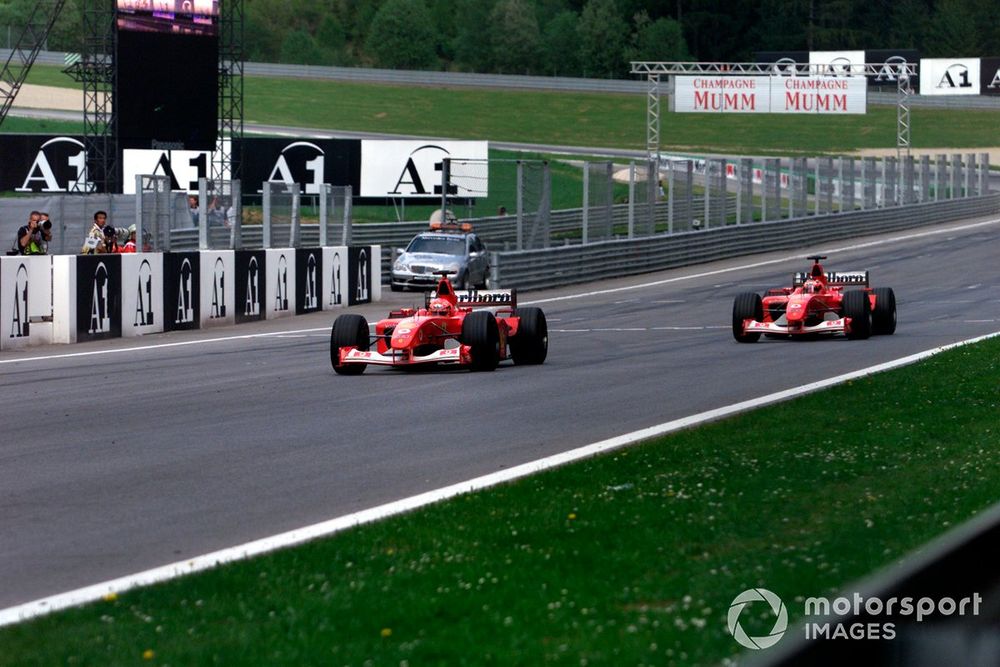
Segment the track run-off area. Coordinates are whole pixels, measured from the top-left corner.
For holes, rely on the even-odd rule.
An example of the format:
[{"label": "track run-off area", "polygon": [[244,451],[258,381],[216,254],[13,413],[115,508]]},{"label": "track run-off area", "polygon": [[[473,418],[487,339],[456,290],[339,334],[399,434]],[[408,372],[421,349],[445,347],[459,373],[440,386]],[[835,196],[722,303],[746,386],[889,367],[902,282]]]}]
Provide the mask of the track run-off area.
[{"label": "track run-off area", "polygon": [[[0,610],[263,539],[441,489],[690,416],[738,404],[1000,331],[1000,219],[984,219],[750,257],[565,289],[519,294],[519,303],[542,306],[550,324],[549,356],[543,366],[502,366],[495,372],[441,371],[407,372],[372,367],[359,377],[336,376],[328,364],[331,312],[232,328],[3,353],[0,357],[0,407],[4,430],[0,454]],[[808,269],[807,254],[826,254],[828,270],[871,270],[872,285],[894,287],[900,313],[896,335],[852,342],[841,337],[812,341],[763,340],[749,346],[734,342],[729,328],[734,295],[790,284],[793,272]],[[384,302],[354,309],[373,322],[394,306],[421,303],[422,294],[387,294]]]}]

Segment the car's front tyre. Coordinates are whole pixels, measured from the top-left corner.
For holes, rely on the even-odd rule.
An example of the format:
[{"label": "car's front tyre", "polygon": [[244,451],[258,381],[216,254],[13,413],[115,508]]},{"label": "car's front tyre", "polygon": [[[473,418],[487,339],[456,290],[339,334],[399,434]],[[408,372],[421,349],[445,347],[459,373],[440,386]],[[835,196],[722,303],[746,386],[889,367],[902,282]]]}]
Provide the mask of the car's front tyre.
[{"label": "car's front tyre", "polygon": [[353,347],[366,352],[369,348],[369,325],[364,317],[356,314],[344,314],[337,317],[331,329],[330,358],[333,369],[337,374],[350,375],[357,375],[363,373],[366,368],[366,364],[340,364],[340,349],[344,347]]},{"label": "car's front tyre", "polygon": [[758,321],[763,321],[763,303],[759,294],[751,292],[739,294],[734,301],[732,316],[732,332],[736,341],[742,343],[753,343],[758,341],[761,333],[744,333],[744,320],[751,319]]},{"label": "car's front tyre", "polygon": [[464,318],[460,338],[460,342],[471,347],[471,371],[494,371],[499,362],[499,332],[495,317],[490,311],[473,311]]}]

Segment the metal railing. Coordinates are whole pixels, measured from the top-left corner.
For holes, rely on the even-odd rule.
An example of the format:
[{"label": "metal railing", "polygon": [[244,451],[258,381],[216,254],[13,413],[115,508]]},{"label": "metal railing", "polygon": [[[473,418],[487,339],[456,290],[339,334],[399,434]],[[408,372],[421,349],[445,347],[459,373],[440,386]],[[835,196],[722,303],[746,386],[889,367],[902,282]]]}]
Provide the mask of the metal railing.
[{"label": "metal railing", "polygon": [[577,245],[522,251],[491,252],[492,282],[496,287],[515,286],[520,289],[539,289],[632,275],[750,254],[805,246],[828,241],[1000,213],[1000,193],[983,196],[856,212],[817,216],[745,225],[733,225],[704,230],[641,238],[612,240],[582,246]]}]

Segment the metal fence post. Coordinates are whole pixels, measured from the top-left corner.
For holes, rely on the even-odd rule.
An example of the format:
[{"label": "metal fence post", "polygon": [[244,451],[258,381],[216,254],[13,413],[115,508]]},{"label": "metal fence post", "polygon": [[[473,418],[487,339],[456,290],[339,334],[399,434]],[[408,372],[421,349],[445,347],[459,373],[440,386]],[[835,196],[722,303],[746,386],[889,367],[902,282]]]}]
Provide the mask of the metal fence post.
[{"label": "metal fence post", "polygon": [[630,161],[629,166],[628,212],[627,221],[627,237],[630,239],[634,238],[635,224],[635,192],[636,170],[634,161]]},{"label": "metal fence post", "polygon": [[320,247],[326,247],[328,244],[328,232],[327,228],[329,212],[328,207],[328,203],[329,199],[332,195],[332,186],[328,183],[322,183],[320,189],[319,214],[319,243]]},{"label": "metal fence post", "polygon": [[271,214],[272,182],[263,182],[262,205],[262,244],[263,248],[267,249],[271,248]]},{"label": "metal fence post", "polygon": [[207,206],[207,179],[203,177],[198,179],[198,196],[199,204],[198,208],[199,214],[199,250],[207,250],[209,246]]},{"label": "metal fence post", "polygon": [[589,164],[584,161],[583,169],[582,224],[582,244],[587,246],[588,240],[589,214]]},{"label": "metal fence post", "polygon": [[142,222],[143,212],[143,176],[138,174],[135,177],[135,217],[136,239],[136,253],[144,252],[142,240],[143,238],[143,226]]},{"label": "metal fence post", "polygon": [[516,242],[515,246],[517,250],[524,250],[524,166],[523,161],[518,160],[516,164],[516,199],[515,203],[516,209]]},{"label": "metal fence post", "polygon": [[971,153],[966,155],[966,159],[964,167],[964,180],[965,184],[964,191],[964,197],[968,197],[973,195],[973,176],[976,169],[975,154]]},{"label": "metal fence post", "polygon": [[231,197],[230,202],[233,213],[231,221],[230,238],[230,247],[234,250],[238,250],[242,248],[242,189],[240,180],[233,180],[230,184]]},{"label": "metal fence post", "polygon": [[344,189],[343,222],[342,229],[342,237],[341,241],[343,246],[348,246],[352,243],[353,233],[353,185],[347,185]]},{"label": "metal fence post", "polygon": [[300,221],[301,193],[298,184],[292,184],[292,199],[290,220],[289,241],[289,247],[295,248],[300,246]]},{"label": "metal fence post", "polygon": [[667,162],[668,197],[668,234],[673,234],[674,226],[674,217],[675,213],[674,209],[675,203],[675,186],[673,164],[673,160]]}]

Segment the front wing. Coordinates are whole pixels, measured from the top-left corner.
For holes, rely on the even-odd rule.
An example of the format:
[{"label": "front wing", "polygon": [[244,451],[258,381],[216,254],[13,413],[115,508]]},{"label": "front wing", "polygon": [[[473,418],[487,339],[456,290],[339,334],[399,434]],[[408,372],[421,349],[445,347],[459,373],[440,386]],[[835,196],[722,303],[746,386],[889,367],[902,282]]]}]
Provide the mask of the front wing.
[{"label": "front wing", "polygon": [[438,350],[422,356],[414,355],[411,350],[391,350],[386,354],[382,354],[376,351],[366,351],[355,348],[340,348],[340,364],[366,364],[388,366],[408,366],[426,364],[443,363],[461,365],[471,364],[471,348],[465,344],[458,347]]},{"label": "front wing", "polygon": [[827,320],[811,326],[797,326],[793,327],[774,323],[767,323],[749,319],[744,322],[744,333],[758,333],[788,335],[797,335],[821,333],[850,333],[850,318],[844,317],[831,320]]}]

